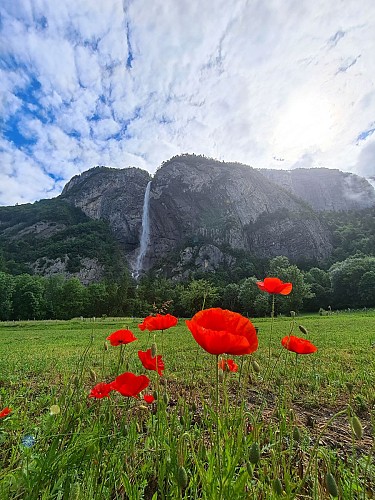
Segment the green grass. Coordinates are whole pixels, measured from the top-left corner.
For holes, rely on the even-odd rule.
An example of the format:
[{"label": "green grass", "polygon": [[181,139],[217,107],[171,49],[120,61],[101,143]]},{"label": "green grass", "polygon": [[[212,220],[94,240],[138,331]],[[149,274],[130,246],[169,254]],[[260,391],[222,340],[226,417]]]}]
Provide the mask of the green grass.
[{"label": "green grass", "polygon": [[[139,319],[111,319],[0,323],[0,410],[8,405],[13,410],[10,416],[0,421],[0,437],[1,447],[0,498],[44,499],[177,498],[233,499],[248,498],[330,498],[325,483],[326,472],[332,472],[342,499],[370,499],[375,486],[374,444],[375,406],[374,381],[375,350],[374,311],[365,313],[345,313],[329,316],[308,316],[297,318],[276,318],[271,329],[271,319],[258,319],[253,322],[259,328],[259,350],[251,356],[246,356],[239,373],[226,375],[219,385],[219,406],[216,402],[216,359],[198,346],[182,320],[178,326],[161,333],[141,332],[137,327]],[[158,403],[148,406],[141,400],[129,399],[112,393],[110,399],[94,400],[86,397],[96,382],[113,380],[117,374],[128,370],[140,374],[145,373],[136,352],[149,348],[155,339],[166,365],[162,384],[158,384],[155,371],[147,373],[151,380],[151,391],[158,390]],[[316,354],[298,357],[282,348],[279,341],[293,329],[296,336],[304,337],[297,327],[300,323],[309,331],[307,337],[319,348]],[[105,339],[111,332],[124,327],[131,329],[139,339],[125,348],[124,364],[118,368],[120,347],[104,348]],[[364,438],[357,440],[350,428],[349,417],[358,414],[364,429]],[[28,449],[20,443],[24,435],[35,435],[35,445]],[[60,415],[50,415],[49,408],[56,403],[61,409]],[[251,359],[256,360],[261,368],[259,374],[253,370]],[[260,460],[254,460],[254,452],[259,448]],[[282,488],[282,497],[277,494],[279,480]],[[267,357],[271,338],[271,361]],[[241,357],[235,359],[241,367]]]}]

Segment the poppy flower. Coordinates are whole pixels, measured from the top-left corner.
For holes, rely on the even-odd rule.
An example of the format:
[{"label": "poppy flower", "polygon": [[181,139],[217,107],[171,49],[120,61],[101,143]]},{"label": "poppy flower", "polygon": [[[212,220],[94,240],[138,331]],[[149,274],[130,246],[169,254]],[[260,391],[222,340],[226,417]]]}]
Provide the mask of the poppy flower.
[{"label": "poppy flower", "polygon": [[131,331],[127,329],[123,329],[116,331],[109,335],[107,338],[112,346],[116,346],[130,343],[136,340],[138,340],[137,339]]},{"label": "poppy flower", "polygon": [[238,313],[218,308],[212,308],[197,312],[192,319],[185,322],[197,343],[205,350],[211,354],[218,355],[223,354],[238,355],[249,354],[256,351],[258,347],[258,340],[255,328],[249,320]]},{"label": "poppy flower", "polygon": [[317,351],[317,347],[309,341],[305,339],[290,335],[291,336],[286,336],[281,340],[281,344],[288,350],[294,352],[298,354],[309,354],[313,353]]},{"label": "poppy flower", "polygon": [[12,408],[7,407],[3,409],[0,413],[0,418],[3,418],[10,414],[12,410],[10,409]]},{"label": "poppy flower", "polygon": [[144,367],[148,370],[150,370],[157,371],[160,376],[164,375],[163,374],[163,370],[166,368],[165,367],[161,354],[153,357],[152,354],[152,349],[148,349],[147,351],[138,351],[138,356],[142,363]]},{"label": "poppy flower", "polygon": [[115,390],[124,396],[137,398],[139,393],[143,390],[149,385],[150,381],[148,377],[144,375],[138,376],[130,372],[125,372],[117,377],[114,381],[110,384],[112,389]]},{"label": "poppy flower", "polygon": [[153,395],[151,394],[145,394],[143,398],[146,403],[151,404],[155,401],[155,399]]},{"label": "poppy flower", "polygon": [[238,365],[231,359],[223,359],[219,361],[218,365],[219,369],[223,370],[224,371],[237,372],[238,370]]},{"label": "poppy flower", "polygon": [[169,328],[177,325],[178,319],[174,316],[170,314],[162,315],[157,313],[156,316],[149,316],[144,319],[142,323],[138,325],[141,331],[147,330],[151,331],[158,330],[165,330]]},{"label": "poppy flower", "polygon": [[265,291],[271,294],[276,294],[287,295],[291,293],[292,289],[292,283],[285,283],[278,278],[272,277],[268,277],[261,281],[257,282],[257,285],[260,290]]},{"label": "poppy flower", "polygon": [[109,393],[113,390],[111,384],[109,384],[101,382],[92,388],[90,392],[89,397],[92,398],[101,399],[105,397],[109,397]]}]

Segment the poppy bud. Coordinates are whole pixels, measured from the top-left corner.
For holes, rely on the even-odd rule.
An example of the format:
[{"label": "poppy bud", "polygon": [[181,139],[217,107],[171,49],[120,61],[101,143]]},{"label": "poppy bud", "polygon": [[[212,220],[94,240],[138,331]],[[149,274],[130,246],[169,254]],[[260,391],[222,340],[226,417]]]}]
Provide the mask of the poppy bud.
[{"label": "poppy bud", "polygon": [[255,373],[260,373],[260,366],[256,360],[252,359],[251,363],[252,365],[252,367]]},{"label": "poppy bud", "polygon": [[283,490],[281,482],[279,478],[275,478],[277,479],[274,479],[273,484],[272,482],[274,493],[275,491],[276,495],[281,496],[283,492]]},{"label": "poppy bud", "polygon": [[251,464],[248,462],[246,462],[246,465],[247,471],[250,477],[252,477],[253,473],[253,470]]},{"label": "poppy bud", "polygon": [[219,382],[223,382],[224,378],[224,375],[222,371],[220,371],[218,375]]},{"label": "poppy bud", "polygon": [[50,408],[50,415],[58,415],[60,412],[60,407],[57,405],[52,405]]},{"label": "poppy bud", "polygon": [[80,483],[76,482],[71,485],[71,486],[69,494],[69,498],[72,500],[79,500],[81,497],[81,487]]},{"label": "poppy bud", "polygon": [[355,416],[351,418],[351,426],[354,433],[357,439],[361,439],[363,436],[363,428],[361,423],[358,417],[356,416]]},{"label": "poppy bud", "polygon": [[136,422],[136,429],[138,433],[141,433],[141,429],[139,424],[140,423]]},{"label": "poppy bud", "polygon": [[104,345],[104,350],[107,351],[108,351],[108,344],[105,340]]},{"label": "poppy bud", "polygon": [[300,432],[298,427],[296,425],[293,429],[293,437],[294,441],[299,442],[300,442],[301,438]]},{"label": "poppy bud", "polygon": [[331,496],[336,497],[338,497],[338,491],[337,484],[333,475],[329,472],[328,471],[325,477],[325,482],[327,489],[327,490]]},{"label": "poppy bud", "polygon": [[184,467],[183,466],[179,466],[178,471],[178,484],[181,490],[185,489],[187,487],[188,483],[188,478],[187,473]]},{"label": "poppy bud", "polygon": [[303,325],[299,325],[299,329],[304,335],[308,335],[308,331]]},{"label": "poppy bud", "polygon": [[153,358],[157,355],[157,348],[156,343],[153,343],[151,347],[151,354]]},{"label": "poppy bud", "polygon": [[168,405],[169,401],[169,398],[166,392],[163,397],[163,400],[166,405]]},{"label": "poppy bud", "polygon": [[90,377],[91,381],[95,383],[97,379],[97,376],[95,371],[91,368],[90,369]]},{"label": "poppy bud", "polygon": [[254,465],[258,463],[260,459],[260,453],[259,444],[255,442],[254,442],[250,448],[249,453],[249,461]]}]

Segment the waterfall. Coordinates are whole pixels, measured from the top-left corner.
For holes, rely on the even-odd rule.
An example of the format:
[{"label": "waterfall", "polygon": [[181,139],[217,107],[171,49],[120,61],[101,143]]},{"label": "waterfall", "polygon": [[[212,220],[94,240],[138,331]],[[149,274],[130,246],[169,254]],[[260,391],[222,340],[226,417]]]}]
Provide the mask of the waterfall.
[{"label": "waterfall", "polygon": [[149,181],[146,188],[144,197],[142,217],[142,226],[139,251],[133,275],[137,280],[142,271],[144,258],[146,254],[149,242],[150,231],[149,214],[149,202],[151,185],[151,181]]}]

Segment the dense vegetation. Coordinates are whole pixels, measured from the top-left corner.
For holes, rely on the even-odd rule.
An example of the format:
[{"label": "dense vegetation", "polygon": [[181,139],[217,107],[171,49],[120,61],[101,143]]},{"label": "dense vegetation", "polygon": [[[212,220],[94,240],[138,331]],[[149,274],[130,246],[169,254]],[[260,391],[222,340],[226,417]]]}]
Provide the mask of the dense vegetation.
[{"label": "dense vegetation", "polygon": [[[218,306],[236,311],[248,316],[263,316],[269,314],[271,309],[271,301],[269,296],[259,291],[255,275],[236,282],[227,283],[220,280],[220,276],[216,276],[210,281],[206,278],[197,278],[185,283],[177,282],[164,278],[148,276],[143,278],[137,285],[125,272],[118,281],[109,280],[84,286],[77,278],[66,279],[62,276],[43,277],[24,274],[14,276],[0,271],[0,320],[45,319],[67,319],[80,316],[137,316],[164,309],[168,306],[168,311],[180,317],[187,317],[203,307]],[[327,314],[333,309],[374,307],[375,301],[375,257],[365,256],[354,256],[332,265],[327,272],[316,267],[304,272],[295,265],[290,263],[286,257],[276,257],[270,261],[267,275],[280,277],[284,281],[293,282],[293,291],[288,297],[276,298],[276,313],[287,314],[292,310],[298,312],[305,310]]]},{"label": "dense vegetation", "polygon": [[[320,311],[322,315],[333,309],[374,307],[375,303],[375,209],[349,213],[326,213],[321,216],[331,230],[334,249],[329,261],[317,264],[304,262],[290,263],[286,257],[277,257],[269,261],[258,259],[240,251],[232,251],[234,265],[224,266],[213,273],[190,270],[190,279],[184,282],[167,279],[152,271],[138,283],[134,282],[124,267],[119,245],[104,222],[91,220],[78,209],[57,198],[18,207],[0,207],[0,320],[37,319],[66,319],[78,316],[95,316],[142,315],[161,308],[168,301],[169,311],[179,316],[189,316],[203,306],[222,306],[249,316],[262,316],[270,313],[270,300],[257,289],[256,280],[273,275],[294,283],[293,293],[284,301],[276,300],[276,312],[286,314],[290,311]],[[30,263],[59,258],[67,260],[67,271],[72,274],[80,270],[82,259],[86,257],[97,259],[105,268],[105,274],[101,282],[83,286],[76,277],[67,278],[62,276],[43,277],[32,274]],[[38,233],[29,229],[44,223],[49,233],[43,236],[43,226]],[[193,247],[205,243],[198,239],[189,243]],[[174,267],[171,258],[166,267]]]},{"label": "dense vegetation", "polygon": [[67,272],[74,273],[80,270],[82,259],[87,258],[96,259],[104,266],[106,277],[115,277],[123,267],[119,246],[106,223],[102,221],[89,219],[80,209],[76,208],[59,198],[48,200],[42,200],[36,203],[12,207],[0,207],[0,271],[4,271],[10,274],[33,273],[32,263],[38,262],[41,266],[48,259],[53,260],[58,259],[67,260]]}]

